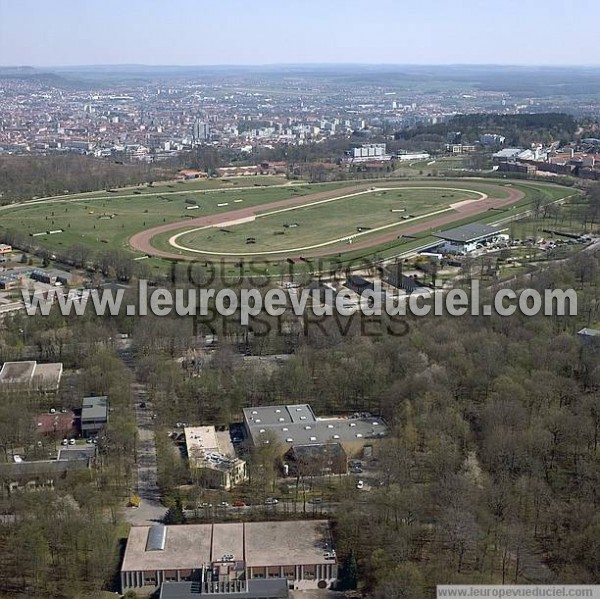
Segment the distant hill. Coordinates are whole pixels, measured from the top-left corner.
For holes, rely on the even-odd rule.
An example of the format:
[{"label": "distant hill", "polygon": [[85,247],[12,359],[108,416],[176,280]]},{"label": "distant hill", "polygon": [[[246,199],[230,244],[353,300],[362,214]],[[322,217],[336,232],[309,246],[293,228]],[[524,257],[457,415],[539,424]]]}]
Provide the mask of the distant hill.
[{"label": "distant hill", "polygon": [[50,71],[45,71],[28,66],[8,67],[0,66],[0,80],[19,80],[35,82],[41,85],[45,85],[57,87],[69,88],[75,86],[75,81],[62,76]]}]

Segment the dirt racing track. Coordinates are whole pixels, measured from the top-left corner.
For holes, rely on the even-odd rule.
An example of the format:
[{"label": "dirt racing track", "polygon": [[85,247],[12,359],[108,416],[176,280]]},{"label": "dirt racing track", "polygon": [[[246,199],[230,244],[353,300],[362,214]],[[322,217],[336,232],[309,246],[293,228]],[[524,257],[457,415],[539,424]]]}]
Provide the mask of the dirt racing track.
[{"label": "dirt racing track", "polygon": [[[188,247],[179,242],[181,237],[192,232],[208,228],[231,226],[251,222],[263,216],[325,203],[377,191],[405,188],[419,189],[418,181],[411,185],[383,186],[374,187],[372,183],[296,197],[247,208],[242,208],[223,213],[161,225],[135,234],[128,240],[132,248],[147,255],[176,260],[193,260],[202,255],[229,257],[255,256],[288,257],[292,258],[325,256],[340,252],[339,242],[352,240],[345,251],[374,247],[397,239],[399,234],[412,236],[432,229],[438,229],[486,212],[491,209],[504,208],[521,200],[525,195],[522,191],[508,186],[484,182],[486,194],[470,188],[466,179],[459,188],[456,182],[423,186],[429,189],[438,189],[468,192],[477,195],[478,199],[460,201],[440,209],[400,222],[395,222],[365,232],[327,240],[301,247],[291,247],[285,250],[228,253]],[[173,251],[159,249],[153,246],[152,239],[170,232],[175,233],[168,239]],[[501,198],[492,196],[494,188],[498,189]]]}]

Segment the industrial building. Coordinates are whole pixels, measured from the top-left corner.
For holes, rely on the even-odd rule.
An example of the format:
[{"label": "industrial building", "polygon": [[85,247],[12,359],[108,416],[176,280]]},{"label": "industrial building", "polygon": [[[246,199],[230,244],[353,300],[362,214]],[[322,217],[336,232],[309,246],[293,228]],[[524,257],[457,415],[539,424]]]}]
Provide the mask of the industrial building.
[{"label": "industrial building", "polygon": [[[325,520],[311,521],[291,521],[207,524],[168,526],[134,526],[130,530],[120,574],[122,593],[132,590],[139,593],[152,593],[164,584],[162,597],[186,597],[193,592],[197,595],[229,595],[250,598],[250,590],[254,599],[283,596],[281,581],[285,581],[286,588],[301,590],[332,587],[337,578],[337,563],[329,522]],[[253,581],[272,581],[276,583],[269,588],[253,587]]]},{"label": "industrial building", "polygon": [[214,426],[202,426],[200,427],[185,427],[184,432],[189,466],[195,480],[204,487],[209,488],[227,490],[247,480],[246,462],[236,457],[227,432],[221,434],[217,433]]},{"label": "industrial building", "polygon": [[439,247],[439,251],[444,253],[465,255],[475,250],[483,243],[496,242],[500,240],[508,240],[508,236],[502,233],[508,229],[499,229],[498,227],[483,224],[473,223],[433,234],[445,242]]},{"label": "industrial building", "polygon": [[321,417],[317,418],[308,404],[296,404],[247,408],[243,410],[245,431],[255,446],[275,442],[279,444],[283,456],[290,448],[303,445],[318,445],[339,443],[348,457],[356,456],[367,446],[387,435],[387,429],[382,420],[367,414],[356,414],[346,417]]},{"label": "industrial building", "polygon": [[55,391],[58,389],[62,375],[63,367],[62,363],[53,363],[41,364],[34,361],[21,361],[19,362],[5,362],[0,371],[0,387],[5,389],[12,388],[22,389],[26,387],[43,391]]}]

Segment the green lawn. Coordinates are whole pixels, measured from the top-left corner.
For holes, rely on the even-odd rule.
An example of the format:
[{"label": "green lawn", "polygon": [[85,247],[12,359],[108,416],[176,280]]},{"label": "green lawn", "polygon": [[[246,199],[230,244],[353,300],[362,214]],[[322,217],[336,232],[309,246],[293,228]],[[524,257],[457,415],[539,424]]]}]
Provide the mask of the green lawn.
[{"label": "green lawn", "polygon": [[[65,250],[80,243],[96,251],[111,248],[129,249],[128,238],[136,232],[159,225],[251,206],[264,206],[264,211],[270,211],[268,203],[322,191],[338,190],[369,182],[351,181],[321,184],[308,184],[301,182],[273,187],[280,179],[273,177],[249,177],[232,180],[195,181],[142,188],[139,193],[134,193],[135,189],[75,195],[8,206],[0,209],[0,242],[3,227],[29,236],[44,231],[63,229],[61,233],[40,235],[30,239],[50,250]],[[490,212],[455,224],[475,221],[488,223],[511,218],[532,206],[537,195],[543,204],[576,192],[572,189],[544,183],[471,178],[449,179],[424,178],[405,180],[379,180],[372,183],[376,187],[394,187],[392,191],[379,191],[350,198],[261,217],[255,223],[231,227],[232,233],[222,233],[215,229],[198,234],[191,242],[216,252],[261,250],[261,246],[267,248],[288,248],[306,244],[313,240],[317,243],[354,234],[357,226],[376,227],[397,221],[400,235],[402,215],[416,216],[474,196],[468,192],[449,191],[450,187],[483,192],[493,197],[507,197],[503,187],[509,186],[526,191],[526,197],[507,210]],[[431,231],[425,230],[414,239],[402,239],[365,250],[355,250],[344,242],[332,247],[332,259],[336,260],[342,252],[344,259],[396,255],[421,246],[431,240]],[[144,263],[153,270],[162,270],[166,262],[153,258]],[[155,238],[155,247],[166,248],[168,239],[177,231]],[[416,190],[409,187],[446,187],[444,190]],[[257,237],[257,244],[246,245],[246,237]],[[282,226],[296,222],[301,226],[291,229]],[[272,184],[266,187],[248,186],[251,182],[262,185]],[[392,213],[391,209],[406,209],[404,213]],[[275,270],[280,259],[273,259]],[[188,210],[195,203],[200,208]],[[189,254],[198,259],[200,254]]]},{"label": "green lawn", "polygon": [[[352,182],[321,185],[317,187],[301,184],[279,187],[271,187],[241,190],[217,190],[192,193],[188,190],[172,194],[161,194],[153,191],[151,195],[106,195],[101,198],[92,198],[85,194],[70,196],[45,202],[34,202],[11,206],[0,211],[0,227],[16,230],[29,236],[46,231],[63,229],[63,233],[47,234],[35,237],[36,242],[51,250],[65,249],[79,244],[98,250],[107,248],[128,248],[128,238],[140,230],[204,215],[222,213],[238,208],[257,205],[341,187]],[[198,209],[187,209],[198,204]]]},{"label": "green lawn", "polygon": [[[178,240],[179,244],[190,248],[209,249],[214,252],[235,253],[277,251],[284,252],[291,248],[301,248],[357,234],[362,227],[372,229],[396,223],[400,233],[404,219],[448,208],[451,203],[480,198],[477,194],[468,192],[404,187],[396,190],[371,192],[342,199],[258,217],[255,221],[223,228],[204,229],[183,235]],[[257,242],[250,246],[245,242],[251,237]],[[403,210],[403,212],[392,212],[392,210]],[[298,226],[285,227],[290,224]]]},{"label": "green lawn", "polygon": [[220,189],[231,189],[261,186],[271,186],[284,184],[288,182],[286,178],[282,176],[247,176],[245,177],[219,178],[209,179],[196,179],[154,183],[152,186],[148,185],[142,185],[123,188],[116,188],[109,191],[103,190],[81,194],[82,197],[95,198],[113,195],[121,196],[126,195],[137,195],[157,193],[176,193],[182,191],[190,192]]}]

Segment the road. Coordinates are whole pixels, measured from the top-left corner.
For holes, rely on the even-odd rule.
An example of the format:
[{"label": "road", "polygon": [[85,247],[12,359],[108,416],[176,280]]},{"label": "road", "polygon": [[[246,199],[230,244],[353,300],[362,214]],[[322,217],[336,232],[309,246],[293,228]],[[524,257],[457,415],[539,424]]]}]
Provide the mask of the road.
[{"label": "road", "polygon": [[[130,524],[141,525],[153,524],[162,520],[167,510],[160,501],[160,494],[157,482],[157,462],[155,438],[151,411],[140,407],[141,402],[147,402],[147,391],[144,384],[134,381],[131,385],[131,396],[134,403],[137,431],[137,493],[141,499],[140,508],[126,508],[125,518]],[[133,357],[128,342],[124,342],[119,350],[120,355],[126,365],[131,368],[133,363]]]}]

